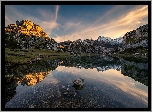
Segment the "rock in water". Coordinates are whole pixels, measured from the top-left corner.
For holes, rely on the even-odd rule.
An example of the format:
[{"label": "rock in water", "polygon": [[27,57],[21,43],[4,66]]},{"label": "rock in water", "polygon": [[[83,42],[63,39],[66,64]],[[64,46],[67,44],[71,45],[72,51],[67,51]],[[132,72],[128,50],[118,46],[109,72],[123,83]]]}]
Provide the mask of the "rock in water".
[{"label": "rock in water", "polygon": [[84,79],[80,78],[81,79],[77,79],[73,81],[74,85],[77,86],[83,87],[85,82],[84,83]]}]

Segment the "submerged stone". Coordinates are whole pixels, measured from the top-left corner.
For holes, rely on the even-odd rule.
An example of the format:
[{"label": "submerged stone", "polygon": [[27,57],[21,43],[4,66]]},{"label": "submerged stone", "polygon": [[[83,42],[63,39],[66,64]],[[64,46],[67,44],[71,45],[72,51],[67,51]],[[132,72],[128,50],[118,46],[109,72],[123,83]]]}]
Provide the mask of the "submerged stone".
[{"label": "submerged stone", "polygon": [[74,85],[72,86],[77,90],[81,90],[83,87],[85,82],[84,79],[80,78],[81,79],[77,79],[73,81]]}]

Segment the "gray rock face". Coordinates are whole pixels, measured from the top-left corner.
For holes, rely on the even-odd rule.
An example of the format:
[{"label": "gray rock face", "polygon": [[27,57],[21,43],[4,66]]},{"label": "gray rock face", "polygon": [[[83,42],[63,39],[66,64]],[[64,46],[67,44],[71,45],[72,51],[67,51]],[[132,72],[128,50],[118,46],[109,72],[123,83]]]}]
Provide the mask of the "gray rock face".
[{"label": "gray rock face", "polygon": [[124,50],[130,48],[132,48],[141,47],[139,46],[144,47],[148,47],[148,24],[141,26],[135,30],[128,32],[123,36],[123,38],[122,45],[123,43],[122,47],[123,45],[122,49]]}]

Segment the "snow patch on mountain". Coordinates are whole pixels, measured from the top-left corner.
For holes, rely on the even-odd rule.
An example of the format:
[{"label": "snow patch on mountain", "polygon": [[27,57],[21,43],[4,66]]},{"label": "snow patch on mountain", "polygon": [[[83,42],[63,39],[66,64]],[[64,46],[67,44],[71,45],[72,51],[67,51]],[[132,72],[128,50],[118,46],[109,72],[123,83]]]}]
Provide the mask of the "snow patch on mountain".
[{"label": "snow patch on mountain", "polygon": [[98,41],[107,42],[111,44],[121,44],[123,40],[123,38],[121,37],[115,39],[111,39],[110,37],[99,36],[97,40]]}]

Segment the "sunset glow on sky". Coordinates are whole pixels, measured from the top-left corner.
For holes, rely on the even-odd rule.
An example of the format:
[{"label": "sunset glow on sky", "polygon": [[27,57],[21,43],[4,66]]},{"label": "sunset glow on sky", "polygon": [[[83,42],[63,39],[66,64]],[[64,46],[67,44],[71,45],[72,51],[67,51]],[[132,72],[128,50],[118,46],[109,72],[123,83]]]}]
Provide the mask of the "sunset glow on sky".
[{"label": "sunset glow on sky", "polygon": [[30,20],[36,24],[41,26],[42,29],[48,34],[50,38],[54,38],[57,42],[71,40],[73,41],[79,39],[96,39],[100,36],[103,36],[113,38],[117,38],[122,37],[125,33],[135,29],[143,25],[148,24],[148,5],[6,5],[5,8],[5,26],[15,23],[17,19],[19,21],[27,19]]}]

